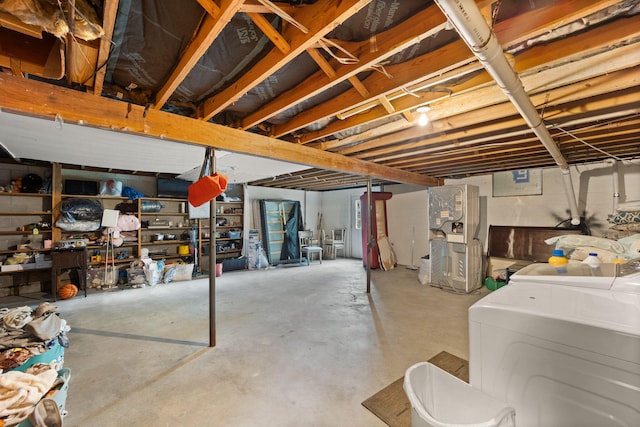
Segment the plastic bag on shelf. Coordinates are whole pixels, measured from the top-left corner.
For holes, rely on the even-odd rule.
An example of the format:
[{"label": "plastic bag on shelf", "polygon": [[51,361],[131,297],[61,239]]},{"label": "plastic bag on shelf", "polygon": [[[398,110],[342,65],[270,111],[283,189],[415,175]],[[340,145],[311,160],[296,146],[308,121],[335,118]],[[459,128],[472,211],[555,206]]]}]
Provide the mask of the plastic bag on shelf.
[{"label": "plastic bag on shelf", "polygon": [[66,222],[83,221],[101,221],[104,209],[100,200],[83,198],[71,198],[62,200],[60,211],[62,219],[66,220]]},{"label": "plastic bag on shelf", "polygon": [[122,196],[122,189],[123,185],[122,182],[114,179],[109,179],[109,180],[101,182],[99,195],[104,196]]}]

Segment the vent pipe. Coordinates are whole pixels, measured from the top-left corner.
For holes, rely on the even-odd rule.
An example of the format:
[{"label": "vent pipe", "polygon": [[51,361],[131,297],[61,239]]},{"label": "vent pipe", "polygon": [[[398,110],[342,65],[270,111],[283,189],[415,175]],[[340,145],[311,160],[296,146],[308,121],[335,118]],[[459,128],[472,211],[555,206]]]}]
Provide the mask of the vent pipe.
[{"label": "vent pipe", "polygon": [[525,91],[522,82],[507,60],[495,35],[486,22],[473,0],[434,0],[460,36],[514,105],[528,125],[540,140],[561,170],[566,194],[571,214],[571,223],[578,226],[581,222],[576,202],[568,164],[543,122],[535,107]]},{"label": "vent pipe", "polygon": [[618,160],[612,159],[606,159],[605,163],[612,165],[613,171],[612,170],[613,188],[613,209],[612,214],[615,215],[619,206],[620,193],[619,186],[619,164]]}]

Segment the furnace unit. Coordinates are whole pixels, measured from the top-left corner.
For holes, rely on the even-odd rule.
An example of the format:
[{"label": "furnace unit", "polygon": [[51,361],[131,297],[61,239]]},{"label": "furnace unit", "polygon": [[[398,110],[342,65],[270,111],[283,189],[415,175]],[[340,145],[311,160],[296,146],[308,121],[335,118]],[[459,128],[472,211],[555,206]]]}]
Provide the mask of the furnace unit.
[{"label": "furnace unit", "polygon": [[430,240],[431,284],[458,292],[468,293],[482,286],[482,244],[477,238],[479,223],[479,191],[477,186],[465,184],[436,187],[430,187],[428,192]]}]

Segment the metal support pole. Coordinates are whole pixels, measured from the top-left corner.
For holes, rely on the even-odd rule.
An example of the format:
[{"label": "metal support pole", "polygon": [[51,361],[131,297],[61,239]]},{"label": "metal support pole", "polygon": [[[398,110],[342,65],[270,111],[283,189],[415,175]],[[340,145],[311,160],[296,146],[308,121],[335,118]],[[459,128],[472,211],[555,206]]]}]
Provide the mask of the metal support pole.
[{"label": "metal support pole", "polygon": [[[209,242],[209,347],[216,347],[216,301],[215,288],[216,282],[216,236],[216,223],[215,219],[216,215],[216,198],[213,198],[209,203],[210,207],[209,220],[210,239]],[[213,148],[207,148],[207,150],[211,150],[211,173],[215,173],[215,153]]]},{"label": "metal support pole", "polygon": [[373,235],[372,228],[373,224],[372,211],[373,213],[372,204],[372,180],[370,175],[367,182],[367,209],[366,216],[368,224],[367,231],[367,239],[366,254],[365,254],[367,261],[367,288],[366,292],[369,294],[370,292],[371,278],[371,254],[373,246]]}]

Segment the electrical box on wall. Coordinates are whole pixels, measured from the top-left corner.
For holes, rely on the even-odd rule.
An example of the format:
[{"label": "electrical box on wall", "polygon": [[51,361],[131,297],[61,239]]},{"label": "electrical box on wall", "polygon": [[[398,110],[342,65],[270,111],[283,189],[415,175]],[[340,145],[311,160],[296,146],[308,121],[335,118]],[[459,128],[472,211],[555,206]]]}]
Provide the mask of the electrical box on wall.
[{"label": "electrical box on wall", "polygon": [[467,244],[476,237],[479,224],[479,187],[472,185],[464,184],[462,185],[452,185],[437,187],[430,187],[428,191],[429,209],[429,228],[441,237],[445,237],[448,242]]}]

